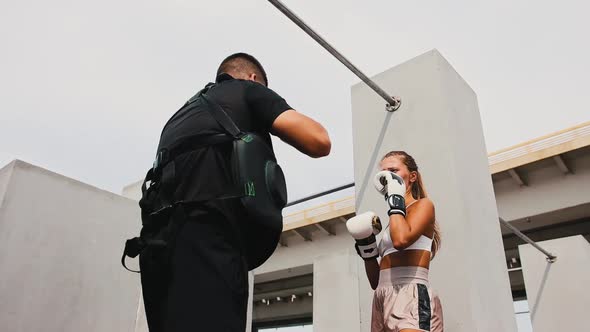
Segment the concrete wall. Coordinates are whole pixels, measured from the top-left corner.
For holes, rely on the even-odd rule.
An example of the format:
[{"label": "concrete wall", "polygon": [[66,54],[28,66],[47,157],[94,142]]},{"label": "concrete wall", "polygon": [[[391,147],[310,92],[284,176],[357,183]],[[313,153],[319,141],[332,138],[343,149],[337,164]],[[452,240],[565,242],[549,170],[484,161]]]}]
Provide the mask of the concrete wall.
[{"label": "concrete wall", "polygon": [[574,331],[588,331],[587,317],[590,306],[590,294],[588,287],[590,276],[590,244],[581,236],[574,236],[537,243],[544,249],[558,257],[554,263],[549,263],[543,254],[529,244],[519,246],[520,255],[533,328],[535,332]]},{"label": "concrete wall", "polygon": [[367,317],[361,317],[359,308],[364,307],[370,308],[372,299],[372,291],[365,275],[363,262],[354,251],[354,242],[346,230],[344,223],[334,225],[333,230],[336,235],[325,235],[319,231],[312,233],[312,241],[307,241],[294,237],[289,239],[287,247],[279,247],[268,261],[254,271],[255,275],[271,275],[275,278],[288,278],[294,268],[309,265],[313,265],[313,327],[315,332],[338,331],[358,332],[367,330],[361,329],[360,322],[367,323]]},{"label": "concrete wall", "polygon": [[287,270],[289,268],[313,264],[316,258],[330,253],[341,252],[349,248],[353,248],[354,242],[347,232],[344,223],[334,226],[334,232],[338,235],[334,236],[323,235],[318,232],[312,234],[313,241],[305,241],[301,239],[293,238],[289,240],[288,247],[278,247],[270,258],[262,265],[253,271],[256,275],[263,274],[275,271]]},{"label": "concrete wall", "polygon": [[252,321],[253,305],[252,300],[253,296],[254,272],[250,271],[248,273],[248,284],[249,288],[248,293],[249,300],[247,310],[246,332],[250,332],[252,329]]},{"label": "concrete wall", "polygon": [[[381,157],[390,150],[405,150],[414,156],[419,166],[428,192],[436,207],[436,216],[443,233],[443,248],[431,266],[431,282],[440,294],[444,310],[445,328],[449,331],[516,331],[515,322],[498,218],[476,97],[471,89],[437,51],[431,51],[374,77],[375,81],[386,90],[402,97],[402,106],[395,114],[384,111],[384,101],[364,84],[355,85],[352,89],[352,105],[357,212],[371,210],[380,214],[383,220],[388,220],[383,197],[374,190],[371,183]],[[362,317],[370,316],[370,307],[364,305],[360,307]],[[368,324],[363,324],[362,331],[368,331]]]},{"label": "concrete wall", "polygon": [[[0,298],[0,330],[13,332],[50,331],[133,331],[140,292],[138,275],[127,272],[120,266],[120,259],[125,239],[134,235],[140,224],[139,213],[136,202],[16,160],[8,167],[12,168],[0,212]],[[0,185],[7,183],[4,169],[0,178]]]},{"label": "concrete wall", "polygon": [[141,190],[141,186],[143,182],[143,180],[142,180],[135,182],[124,187],[122,191],[121,195],[125,197],[139,201],[141,198],[142,194]]},{"label": "concrete wall", "polygon": [[16,162],[13,162],[0,169],[0,208],[2,207],[3,203],[3,199],[10,180],[15,163]]},{"label": "concrete wall", "polygon": [[359,278],[358,271],[359,259],[357,255],[349,251],[345,251],[337,253],[332,253],[317,257],[314,261],[313,269],[314,271],[314,289],[313,306],[314,310],[313,323],[313,329],[317,332],[355,332],[359,331],[360,314],[358,309],[359,305],[359,297],[358,286]]},{"label": "concrete wall", "polygon": [[138,302],[136,318],[136,322],[134,332],[148,332],[147,320],[146,318],[145,307],[143,301],[143,297],[141,293],[141,288],[140,290],[140,297]]}]

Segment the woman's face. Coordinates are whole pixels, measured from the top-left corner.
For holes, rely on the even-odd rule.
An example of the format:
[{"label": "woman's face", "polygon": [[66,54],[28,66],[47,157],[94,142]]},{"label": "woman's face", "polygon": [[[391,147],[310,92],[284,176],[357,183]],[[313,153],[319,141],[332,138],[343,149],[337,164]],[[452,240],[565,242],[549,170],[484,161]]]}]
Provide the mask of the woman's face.
[{"label": "woman's face", "polygon": [[384,159],[380,162],[380,166],[381,170],[387,170],[395,173],[403,179],[407,190],[409,190],[412,184],[416,179],[416,172],[410,172],[409,170],[402,160],[400,156],[392,156]]}]

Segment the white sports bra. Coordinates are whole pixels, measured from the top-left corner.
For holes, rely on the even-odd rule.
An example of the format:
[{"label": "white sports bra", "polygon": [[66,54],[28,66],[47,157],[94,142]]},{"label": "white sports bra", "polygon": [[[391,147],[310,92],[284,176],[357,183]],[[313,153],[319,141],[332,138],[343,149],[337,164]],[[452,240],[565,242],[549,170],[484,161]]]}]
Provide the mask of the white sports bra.
[{"label": "white sports bra", "polygon": [[[384,230],[384,234],[378,246],[379,254],[381,257],[385,257],[386,255],[399,251],[393,247],[393,245],[389,229],[389,224]],[[433,240],[422,234],[416,241],[409,246],[402,250],[420,250],[431,251],[432,243]],[[415,201],[406,206],[406,209],[413,204],[418,201]]]}]

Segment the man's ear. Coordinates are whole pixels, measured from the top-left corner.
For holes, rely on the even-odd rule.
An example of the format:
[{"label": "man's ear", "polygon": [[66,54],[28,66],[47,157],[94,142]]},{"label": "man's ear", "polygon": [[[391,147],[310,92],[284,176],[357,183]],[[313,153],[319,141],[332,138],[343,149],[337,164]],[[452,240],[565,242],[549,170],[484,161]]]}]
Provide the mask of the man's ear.
[{"label": "man's ear", "polygon": [[248,79],[259,83],[265,86],[267,86],[265,82],[259,77],[255,73],[251,73],[248,77]]}]

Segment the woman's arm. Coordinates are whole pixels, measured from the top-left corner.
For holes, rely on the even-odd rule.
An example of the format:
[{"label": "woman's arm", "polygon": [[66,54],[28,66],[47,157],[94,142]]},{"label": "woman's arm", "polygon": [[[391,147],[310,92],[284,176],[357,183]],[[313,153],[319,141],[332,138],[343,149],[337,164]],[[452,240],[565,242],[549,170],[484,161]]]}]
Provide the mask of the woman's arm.
[{"label": "woman's arm", "polygon": [[376,258],[368,260],[364,260],[366,274],[370,284],[371,288],[374,290],[376,289],[379,282],[379,270],[380,272],[379,264]]},{"label": "woman's arm", "polygon": [[379,263],[376,261],[379,256],[378,247],[376,241],[375,234],[382,229],[381,224],[378,216],[374,213],[368,210],[367,212],[359,214],[349,219],[346,223],[347,230],[355,240],[355,244],[354,246],[357,253],[364,261],[366,274],[372,288],[374,289],[377,287],[379,279]]},{"label": "woman's arm", "polygon": [[390,233],[394,248],[398,250],[403,250],[413,243],[433,225],[434,221],[434,205],[431,200],[427,198],[424,198],[417,201],[414,205],[411,212],[408,211],[406,218],[400,214],[394,214],[390,216]]}]

